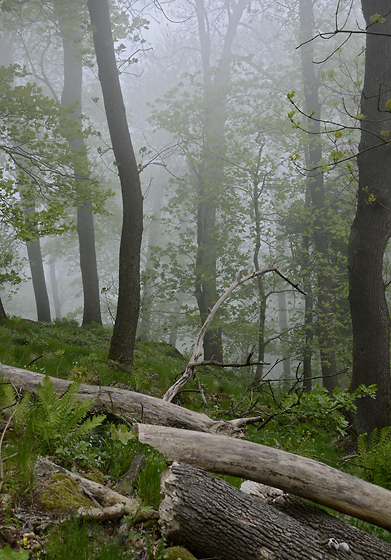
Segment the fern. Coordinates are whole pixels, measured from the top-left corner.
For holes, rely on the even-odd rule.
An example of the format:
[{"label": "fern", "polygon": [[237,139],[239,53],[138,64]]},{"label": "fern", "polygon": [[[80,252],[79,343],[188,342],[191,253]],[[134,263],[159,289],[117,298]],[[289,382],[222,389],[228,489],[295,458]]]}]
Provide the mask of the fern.
[{"label": "fern", "polygon": [[100,415],[83,421],[91,407],[93,399],[80,403],[76,397],[81,383],[72,383],[62,397],[58,397],[52,381],[46,376],[42,385],[38,386],[37,393],[39,401],[35,419],[35,430],[36,434],[44,443],[45,451],[53,453],[60,442],[64,447],[68,447],[77,441],[86,433],[102,423],[105,417]]},{"label": "fern", "polygon": [[363,477],[370,482],[386,488],[391,489],[391,427],[387,426],[379,430],[375,429],[369,437],[365,434],[360,435],[357,441],[358,449],[358,453],[363,470]]}]

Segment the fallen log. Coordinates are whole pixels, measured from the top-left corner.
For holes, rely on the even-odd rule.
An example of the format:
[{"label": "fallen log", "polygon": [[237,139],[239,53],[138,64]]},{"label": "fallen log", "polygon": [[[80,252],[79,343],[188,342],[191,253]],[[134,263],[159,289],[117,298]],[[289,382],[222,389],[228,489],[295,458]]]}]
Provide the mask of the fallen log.
[{"label": "fallen log", "polygon": [[241,490],[248,494],[256,496],[274,508],[293,518],[301,524],[307,526],[320,533],[324,536],[323,542],[329,538],[333,538],[339,543],[344,542],[348,544],[349,548],[357,551],[366,558],[381,560],[389,557],[391,544],[353,526],[346,522],[331,515],[323,509],[297,496],[292,495],[275,488],[251,481],[245,481],[241,486]]},{"label": "fallen log", "polygon": [[219,478],[186,463],[174,462],[172,466],[161,474],[161,489],[163,497],[159,510],[161,528],[167,540],[180,543],[198,557],[225,560],[305,560],[329,560],[337,558],[355,560],[383,560],[391,557],[391,544],[372,537],[372,549],[361,549],[361,531],[356,530],[341,541],[335,538],[334,534],[320,527],[316,530],[254,497],[247,495]]},{"label": "fallen log", "polygon": [[[151,396],[113,387],[99,386],[81,384],[78,395],[81,401],[93,399],[92,413],[111,414],[131,423],[138,422],[172,426],[184,429],[214,433],[222,433],[235,437],[243,437],[242,430],[229,422],[221,421],[214,421],[205,414],[195,412]],[[16,387],[23,391],[28,391],[32,394],[36,393],[38,386],[42,384],[45,376],[39,373],[6,365],[0,363],[0,375],[7,379]],[[61,396],[67,389],[72,381],[50,377],[56,391]]]},{"label": "fallen log", "polygon": [[213,435],[165,427],[137,424],[138,440],[155,448],[169,460],[179,460],[213,472],[241,477],[281,489],[285,491],[384,528],[391,531],[391,492],[362,480],[317,461],[251,442]]}]

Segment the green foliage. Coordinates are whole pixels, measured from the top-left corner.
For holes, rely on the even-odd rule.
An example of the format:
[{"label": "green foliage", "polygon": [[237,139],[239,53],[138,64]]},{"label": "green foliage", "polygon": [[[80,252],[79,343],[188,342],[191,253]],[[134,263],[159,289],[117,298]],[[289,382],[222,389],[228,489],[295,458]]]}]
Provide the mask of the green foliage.
[{"label": "green foliage", "polygon": [[331,395],[325,388],[318,385],[309,393],[293,393],[287,396],[282,403],[283,411],[279,415],[279,420],[284,421],[282,414],[289,411],[287,417],[289,422],[293,421],[308,422],[308,430],[315,431],[321,429],[333,433],[337,433],[341,435],[346,435],[346,430],[348,426],[348,422],[345,416],[344,412],[355,412],[356,408],[355,402],[357,398],[361,398],[367,396],[374,398],[377,386],[373,385],[368,387],[362,386],[352,393],[346,390],[335,389]]},{"label": "green foliage", "polygon": [[0,551],[0,560],[28,560],[30,556],[29,551],[27,550],[22,549],[18,550],[12,550],[8,544],[6,547],[1,550]]},{"label": "green foliage", "polygon": [[82,436],[102,423],[105,418],[103,415],[98,415],[91,418],[84,419],[92,405],[93,399],[82,402],[78,402],[77,395],[80,384],[75,382],[71,383],[64,395],[59,398],[49,377],[45,376],[44,383],[37,388],[38,401],[38,405],[33,415],[33,423],[35,426],[35,432],[37,436],[42,442],[45,452],[50,453],[54,453],[59,443],[63,446],[69,447],[82,438]]},{"label": "green foliage", "polygon": [[134,557],[131,551],[117,540],[109,537],[105,538],[97,525],[75,518],[60,526],[55,528],[49,536],[46,546],[46,551],[45,560],[68,560],[75,557],[76,552],[78,560],[113,560],[114,558],[120,560],[129,560]]},{"label": "green foliage", "polygon": [[160,489],[160,475],[167,466],[166,459],[165,461],[164,457],[157,455],[147,458],[147,459],[145,468],[141,471],[138,481],[138,494],[144,505],[158,509],[161,500]]},{"label": "green foliage", "polygon": [[360,474],[365,480],[391,490],[391,427],[387,426],[380,430],[376,429],[372,432],[370,436],[366,434],[360,434],[357,439],[358,453],[361,465]]},{"label": "green foliage", "polygon": [[63,233],[75,226],[69,216],[69,207],[93,199],[92,203],[96,210],[102,210],[106,194],[93,187],[89,181],[81,183],[75,179],[74,169],[83,170],[88,177],[88,164],[84,150],[75,151],[69,145],[64,133],[65,128],[72,138],[79,138],[89,134],[89,129],[83,132],[72,117],[73,107],[65,109],[57,102],[44,95],[38,86],[29,82],[27,72],[19,66],[15,65],[9,68],[0,67],[0,130],[2,141],[1,149],[6,158],[6,164],[0,172],[0,214],[2,221],[15,231],[17,239],[34,240],[43,235]]}]

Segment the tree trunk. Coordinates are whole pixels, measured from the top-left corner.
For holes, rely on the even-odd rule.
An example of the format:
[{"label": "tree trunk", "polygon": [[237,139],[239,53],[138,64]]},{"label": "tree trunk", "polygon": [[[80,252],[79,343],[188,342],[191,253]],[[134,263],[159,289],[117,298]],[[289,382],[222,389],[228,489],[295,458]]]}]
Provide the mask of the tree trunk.
[{"label": "tree trunk", "polygon": [[8,318],[3,305],[1,298],[0,299],[0,321],[4,320],[8,320]]},{"label": "tree trunk", "polygon": [[56,275],[56,271],[55,262],[54,258],[52,257],[49,265],[50,275],[50,279],[51,289],[53,300],[55,314],[55,318],[61,318],[61,304],[58,291],[58,283]]},{"label": "tree trunk", "polygon": [[145,281],[142,296],[142,301],[139,325],[138,336],[141,341],[149,341],[150,335],[151,303],[152,295],[152,283],[149,279],[149,273],[153,268],[153,260],[152,256],[153,248],[158,244],[160,227],[161,210],[163,201],[163,196],[164,192],[162,186],[160,186],[157,191],[154,198],[152,222],[150,225],[148,240],[148,250],[145,268],[147,277]]},{"label": "tree trunk", "polygon": [[[371,546],[368,546],[368,540],[364,534],[357,530],[347,528],[347,534],[340,537],[342,542],[348,544],[350,550],[345,552],[341,546],[338,551],[328,547],[328,540],[335,535],[324,530],[321,524],[315,529],[267,504],[255,497],[249,496],[217,477],[184,463],[174,462],[170,468],[163,472],[161,485],[163,497],[159,510],[162,530],[167,539],[179,542],[200,558],[217,558],[221,560],[256,560],[261,559],[274,560],[333,559],[337,557],[343,559],[365,560],[369,558],[381,560],[390,556],[391,552],[390,544],[375,538],[369,539]],[[342,522],[335,520],[337,529]],[[333,528],[333,523],[329,520],[329,525]]]},{"label": "tree trunk", "polygon": [[177,342],[178,328],[180,321],[180,316],[185,294],[183,291],[179,291],[176,295],[172,305],[173,305],[172,313],[170,317],[169,344],[175,348]]},{"label": "tree trunk", "polygon": [[279,322],[279,326],[281,338],[281,348],[283,363],[283,374],[286,378],[290,380],[291,370],[291,365],[289,344],[287,344],[286,339],[288,335],[288,314],[286,300],[286,296],[285,292],[278,292]]},{"label": "tree trunk", "polygon": [[37,320],[39,321],[50,322],[51,320],[49,299],[47,289],[42,258],[40,243],[39,239],[36,241],[27,241],[26,243],[32,279],[37,311]]},{"label": "tree trunk", "polygon": [[172,428],[139,424],[138,429],[138,440],[154,447],[169,460],[180,460],[212,472],[236,476],[270,485],[325,506],[369,522],[389,530],[391,529],[391,492],[362,480],[317,461],[251,442],[227,437],[188,431]]},{"label": "tree trunk", "polygon": [[[300,0],[300,27],[301,41],[308,41],[300,47],[304,88],[305,106],[308,117],[307,124],[309,128],[307,160],[308,174],[308,184],[310,192],[313,211],[313,239],[317,255],[316,259],[318,286],[317,308],[320,352],[323,384],[330,392],[338,385],[336,361],[334,348],[335,342],[333,335],[332,312],[331,306],[332,298],[332,278],[330,273],[329,254],[329,244],[327,224],[327,210],[325,200],[324,177],[320,167],[322,159],[322,148],[320,132],[321,105],[319,99],[319,92],[320,82],[315,73],[313,59],[314,55],[312,38],[314,17],[312,0]],[[314,115],[314,120],[310,117]]]},{"label": "tree trunk", "polygon": [[[102,324],[100,302],[99,282],[96,257],[94,224],[92,211],[90,207],[90,203],[87,201],[77,208],[77,230],[79,241],[80,264],[82,279],[84,301],[82,325],[94,323]],[[61,103],[63,107],[75,106],[72,116],[76,124],[76,134],[70,136],[68,131],[67,140],[72,149],[76,152],[85,153],[85,146],[81,131],[82,93],[82,68],[81,55],[75,45],[77,38],[77,33],[72,33],[71,38],[67,34],[70,24],[64,25],[60,16],[59,23],[62,34],[64,58],[64,82]],[[84,182],[88,180],[88,170],[75,168],[74,173],[82,188]]]},{"label": "tree trunk", "polygon": [[110,359],[127,364],[132,364],[140,304],[140,254],[143,226],[143,201],[138,168],[130,136],[115,57],[114,46],[111,28],[108,0],[87,0],[93,32],[95,49],[108,125],[116,163],[120,179],[123,207],[123,217],[119,261],[119,290],[116,319],[109,354]]},{"label": "tree trunk", "polygon": [[[303,286],[306,293],[304,301],[304,337],[303,360],[303,387],[306,392],[310,392],[312,388],[312,372],[313,318],[313,300],[311,294],[312,291],[311,284],[310,244],[310,239],[308,234],[306,231],[302,238],[302,247],[303,251],[302,264],[302,272]],[[307,186],[306,193],[306,199],[305,203],[306,215],[310,207],[310,194]]]},{"label": "tree trunk", "polygon": [[[371,32],[367,37],[364,83],[361,100],[361,139],[358,158],[359,179],[357,211],[351,229],[348,254],[349,282],[349,299],[353,330],[353,374],[351,387],[353,391],[362,384],[377,384],[376,400],[368,398],[358,400],[355,426],[357,431],[370,433],[375,427],[380,428],[391,423],[390,328],[390,316],[386,299],[382,268],[385,249],[391,235],[391,187],[389,179],[391,175],[391,156],[389,144],[384,143],[389,141],[389,107],[391,76],[391,66],[389,62],[391,55],[391,19],[388,15],[390,3],[385,0],[362,0],[362,6],[364,15]],[[374,14],[385,15],[384,21],[377,23],[373,21]]]},{"label": "tree trunk", "polygon": [[[90,399],[94,400],[92,409],[94,413],[113,415],[133,425],[134,421],[154,423],[179,427],[189,430],[199,430],[214,433],[226,433],[236,437],[242,437],[243,433],[234,423],[223,421],[215,421],[204,414],[188,410],[177,405],[166,402],[161,399],[146,395],[113,387],[95,386],[81,383],[78,398],[82,401]],[[35,394],[38,386],[43,384],[44,375],[35,372],[6,365],[0,363],[0,374],[11,382],[13,386],[25,391]],[[57,393],[63,395],[71,383],[71,381],[54,378],[50,378]]]},{"label": "tree trunk", "polygon": [[[232,46],[242,14],[250,0],[238,0],[232,8],[221,54],[214,76],[211,69],[211,47],[208,18],[205,8],[204,0],[196,0],[195,4],[198,23],[201,50],[205,108],[204,121],[204,141],[201,164],[198,173],[197,244],[195,293],[200,313],[201,322],[204,323],[208,316],[208,309],[213,307],[217,299],[217,260],[216,237],[216,219],[218,208],[218,200],[225,180],[223,158],[225,147],[225,124],[227,117],[227,99],[230,76],[230,68],[232,56]],[[222,335],[221,327],[213,326],[205,335],[203,344],[205,360],[223,361]]]}]

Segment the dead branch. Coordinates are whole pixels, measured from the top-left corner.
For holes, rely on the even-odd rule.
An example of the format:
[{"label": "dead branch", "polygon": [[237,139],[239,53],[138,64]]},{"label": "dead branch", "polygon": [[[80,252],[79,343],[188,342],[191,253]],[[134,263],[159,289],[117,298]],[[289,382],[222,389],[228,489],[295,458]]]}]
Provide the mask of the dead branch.
[{"label": "dead branch", "polygon": [[162,399],[170,403],[174,397],[182,388],[194,375],[194,369],[198,364],[198,360],[202,353],[202,345],[204,337],[212,321],[221,305],[225,302],[236,288],[247,281],[273,271],[277,274],[302,294],[307,295],[299,286],[278,270],[278,266],[272,266],[261,270],[256,271],[244,277],[242,276],[242,272],[239,273],[236,279],[233,283],[220,298],[209,312],[209,314],[202,327],[197,337],[191,357],[184,373],[166,392]]}]

